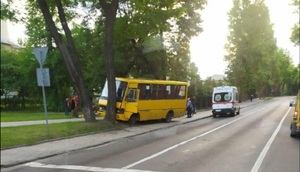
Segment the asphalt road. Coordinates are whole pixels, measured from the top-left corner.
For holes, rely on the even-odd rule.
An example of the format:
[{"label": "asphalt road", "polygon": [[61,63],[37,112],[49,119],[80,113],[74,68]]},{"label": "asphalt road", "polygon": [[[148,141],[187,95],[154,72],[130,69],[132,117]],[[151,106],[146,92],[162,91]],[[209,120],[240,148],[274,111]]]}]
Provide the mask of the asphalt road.
[{"label": "asphalt road", "polygon": [[13,167],[0,170],[14,172],[18,171],[31,172],[74,171],[117,172],[137,172],[154,171],[177,172],[242,172],[249,171],[254,172],[258,171],[265,172],[299,172],[300,142],[300,138],[291,138],[289,129],[293,108],[289,107],[289,103],[290,97],[281,97],[243,108],[240,115],[234,117],[204,118],[204,119],[181,124],[135,136],[118,140],[99,146],[77,151],[72,151],[65,154],[59,155]]}]

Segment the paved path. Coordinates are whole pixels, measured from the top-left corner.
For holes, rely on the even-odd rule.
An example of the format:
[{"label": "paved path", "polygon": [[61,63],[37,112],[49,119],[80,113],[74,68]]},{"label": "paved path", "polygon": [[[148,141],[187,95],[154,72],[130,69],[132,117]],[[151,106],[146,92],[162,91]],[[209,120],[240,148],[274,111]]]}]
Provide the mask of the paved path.
[{"label": "paved path", "polygon": [[[46,124],[46,120],[37,120],[33,121],[27,121],[11,122],[1,122],[1,127],[5,127],[20,126],[31,125]],[[69,122],[84,121],[84,119],[82,118],[71,118],[69,119],[56,119],[48,120],[48,124],[57,123]],[[97,120],[101,120],[104,118],[102,117],[97,117]]]},{"label": "paved path", "polygon": [[[171,123],[157,123],[149,125],[138,125],[133,127],[129,127],[122,130],[111,131],[99,133],[64,139],[45,142],[29,146],[25,146],[9,149],[1,150],[1,168],[6,167],[12,166],[25,163],[52,156],[62,154],[68,152],[87,148],[96,146],[110,142],[119,139],[133,136],[153,131],[159,129],[181,124],[213,116],[210,110],[206,111],[201,111],[196,114],[191,118],[182,117],[173,119]],[[1,127],[8,126],[24,125],[45,124],[45,121],[29,121],[27,122],[1,123]],[[241,103],[241,108],[255,104],[260,102],[264,100],[261,100],[256,99],[251,102],[247,102]],[[84,119],[68,119],[64,120],[49,120],[49,123],[53,123],[71,121],[76,121]]]}]

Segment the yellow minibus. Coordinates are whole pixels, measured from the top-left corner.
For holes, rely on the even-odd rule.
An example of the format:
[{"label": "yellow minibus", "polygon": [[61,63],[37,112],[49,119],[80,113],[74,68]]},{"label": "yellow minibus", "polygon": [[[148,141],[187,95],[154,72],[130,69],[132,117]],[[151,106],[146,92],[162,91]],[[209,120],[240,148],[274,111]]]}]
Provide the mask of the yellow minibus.
[{"label": "yellow minibus", "polygon": [[[167,122],[171,122],[172,118],[176,118],[181,117],[185,115],[187,98],[188,90],[188,82],[161,80],[137,79],[116,77],[116,120],[125,121],[129,121],[130,124],[134,124],[138,121],[157,120],[161,119]],[[105,86],[102,91],[99,101],[99,112],[100,116],[105,116],[108,96],[108,85],[106,80]]]}]

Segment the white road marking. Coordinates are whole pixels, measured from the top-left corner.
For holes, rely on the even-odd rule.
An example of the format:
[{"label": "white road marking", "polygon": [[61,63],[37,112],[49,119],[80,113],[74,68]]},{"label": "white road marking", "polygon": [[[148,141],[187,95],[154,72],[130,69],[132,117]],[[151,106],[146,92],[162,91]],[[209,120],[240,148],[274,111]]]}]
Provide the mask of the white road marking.
[{"label": "white road marking", "polygon": [[161,151],[157,153],[145,158],[133,163],[126,166],[121,169],[127,169],[132,168],[132,167],[149,160],[154,158],[167,152],[178,147],[194,140],[209,134],[227,126],[242,119],[259,111],[260,110],[256,110],[256,111],[245,115],[238,118],[232,121],[222,125],[218,127],[204,133],[200,135],[194,137],[185,141],[183,141],[179,143]]},{"label": "white road marking", "polygon": [[99,172],[155,172],[153,171],[142,170],[128,169],[123,169],[109,168],[93,167],[85,166],[67,165],[60,165],[44,164],[36,162],[32,162],[24,164],[24,166],[40,168],[58,169],[69,170],[80,170],[84,171]]},{"label": "white road marking", "polygon": [[289,113],[291,109],[291,106],[289,109],[281,120],[276,129],[269,140],[268,141],[257,160],[252,169],[251,172],[257,172],[261,165],[271,145],[279,131],[285,119]]}]

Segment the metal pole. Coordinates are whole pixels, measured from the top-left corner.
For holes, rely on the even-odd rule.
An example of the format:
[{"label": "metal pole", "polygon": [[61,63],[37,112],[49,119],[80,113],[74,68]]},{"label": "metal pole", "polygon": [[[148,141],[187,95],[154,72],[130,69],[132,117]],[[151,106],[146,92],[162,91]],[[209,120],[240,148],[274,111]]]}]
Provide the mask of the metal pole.
[{"label": "metal pole", "polygon": [[[44,104],[43,102],[44,106],[44,108],[46,123],[46,128],[47,134],[49,137],[49,133],[48,120],[47,108],[46,103],[46,98],[44,86],[45,81],[44,76],[44,71],[42,67],[42,64],[40,64],[40,67],[42,71],[42,82],[43,80],[42,85],[43,100]],[[42,58],[42,53],[40,50],[40,55],[41,53],[40,57]]]}]

